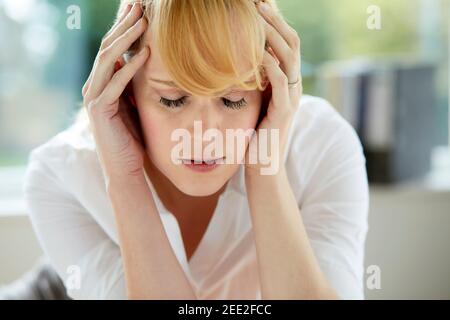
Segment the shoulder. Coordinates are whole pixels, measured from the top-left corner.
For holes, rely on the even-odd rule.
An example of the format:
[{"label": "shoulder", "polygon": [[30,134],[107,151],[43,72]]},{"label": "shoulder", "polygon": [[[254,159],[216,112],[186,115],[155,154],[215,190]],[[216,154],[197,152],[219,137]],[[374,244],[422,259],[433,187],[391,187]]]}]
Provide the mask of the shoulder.
[{"label": "shoulder", "polygon": [[314,138],[314,142],[323,142],[327,141],[330,143],[336,135],[342,134],[348,138],[352,137],[352,140],[359,140],[354,129],[326,99],[319,97],[308,95],[304,95],[300,101],[300,105],[295,114],[290,134],[290,138],[292,142],[299,142],[305,137]]},{"label": "shoulder", "polygon": [[337,175],[345,169],[342,165],[349,166],[357,164],[360,166],[365,166],[365,159],[362,146],[358,136],[354,129],[327,100],[316,96],[304,95],[300,101],[300,105],[295,114],[289,134],[288,148],[285,159],[286,168],[291,178],[292,182],[300,193],[311,183],[313,177],[326,184],[326,176]]},{"label": "shoulder", "polygon": [[28,208],[31,219],[40,225],[44,221],[52,223],[53,217],[58,217],[53,220],[56,224],[66,219],[68,224],[82,223],[85,227],[91,225],[95,230],[98,226],[93,226],[93,220],[118,244],[118,237],[116,233],[112,207],[107,195],[105,181],[96,150],[94,138],[87,122],[81,121],[71,125],[31,151],[23,184],[24,200]]},{"label": "shoulder", "polygon": [[44,177],[51,177],[55,180],[62,181],[60,182],[69,188],[72,182],[78,181],[84,176],[79,174],[86,169],[95,170],[100,169],[96,152],[94,140],[87,121],[78,121],[69,126],[69,127],[53,136],[43,143],[31,150],[28,158],[27,173],[25,179],[25,185],[33,183],[45,183]]},{"label": "shoulder", "polygon": [[43,157],[47,160],[59,160],[73,154],[86,152],[95,151],[95,146],[91,131],[90,131],[88,122],[83,120],[72,123],[69,127],[61,131],[30,151],[30,156],[35,157]]}]

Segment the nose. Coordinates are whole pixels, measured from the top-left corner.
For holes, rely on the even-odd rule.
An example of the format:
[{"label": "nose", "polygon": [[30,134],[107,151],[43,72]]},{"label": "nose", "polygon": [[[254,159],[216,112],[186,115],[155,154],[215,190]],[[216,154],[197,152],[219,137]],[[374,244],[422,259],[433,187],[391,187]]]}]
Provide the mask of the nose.
[{"label": "nose", "polygon": [[[188,131],[191,133],[192,141],[192,146],[197,146],[196,150],[198,151],[199,147],[201,146],[202,151],[216,139],[220,139],[220,136],[216,136],[221,130],[221,119],[217,109],[215,105],[211,103],[204,103],[206,104],[198,105],[195,109],[194,116],[191,118]],[[221,150],[215,150],[216,156],[223,151]],[[197,153],[196,157],[201,157],[201,155]],[[205,134],[208,130],[208,136],[205,136]],[[196,152],[193,150],[193,154]]]},{"label": "nose", "polygon": [[210,128],[219,129],[220,129],[220,116],[218,112],[218,110],[215,105],[211,102],[212,103],[206,103],[199,108],[199,116],[200,121],[202,121],[203,128],[205,131]]},{"label": "nose", "polygon": [[206,101],[191,109],[193,110],[192,117],[190,117],[188,125],[188,129],[193,135],[194,131],[194,123],[201,124],[203,133],[204,132],[209,129],[216,129],[220,130],[221,122],[221,118],[217,108],[213,102]]}]

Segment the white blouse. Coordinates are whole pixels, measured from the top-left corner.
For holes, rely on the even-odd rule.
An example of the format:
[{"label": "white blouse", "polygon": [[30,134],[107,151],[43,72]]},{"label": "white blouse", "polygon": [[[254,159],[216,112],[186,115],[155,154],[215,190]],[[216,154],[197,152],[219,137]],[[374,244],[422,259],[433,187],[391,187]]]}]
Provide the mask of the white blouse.
[{"label": "white blouse", "polygon": [[[75,299],[126,299],[126,286],[113,210],[105,188],[105,183],[99,163],[93,138],[86,124],[76,123],[33,150],[30,154],[24,188],[25,200],[32,224],[45,254],[66,285],[69,296]],[[285,164],[291,186],[295,195],[310,242],[322,271],[342,299],[363,299],[364,257],[364,247],[368,224],[368,185],[362,146],[354,130],[325,99],[304,95],[291,126],[285,158]],[[230,180],[225,191],[221,194],[217,206],[204,235],[188,263],[179,226],[174,215],[165,208],[158,197],[150,180],[146,177],[149,184],[171,246],[183,269],[200,299],[262,299],[258,274],[256,249],[252,231],[252,223],[248,205],[242,164],[239,170]]]}]

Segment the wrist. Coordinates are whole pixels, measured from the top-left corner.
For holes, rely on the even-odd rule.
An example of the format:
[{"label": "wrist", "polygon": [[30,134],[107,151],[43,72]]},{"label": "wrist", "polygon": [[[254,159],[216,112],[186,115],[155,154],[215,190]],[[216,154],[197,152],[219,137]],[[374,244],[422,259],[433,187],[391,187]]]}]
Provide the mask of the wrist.
[{"label": "wrist", "polygon": [[286,177],[286,172],[285,167],[286,166],[282,165],[278,168],[278,170],[272,174],[266,174],[268,175],[261,174],[261,172],[259,168],[255,168],[247,167],[245,169],[245,180],[248,181],[261,183],[283,179]]},{"label": "wrist", "polygon": [[113,175],[106,179],[106,189],[109,195],[114,194],[118,192],[122,193],[127,190],[132,190],[137,187],[146,186],[147,184],[143,171],[139,173],[131,175]]}]

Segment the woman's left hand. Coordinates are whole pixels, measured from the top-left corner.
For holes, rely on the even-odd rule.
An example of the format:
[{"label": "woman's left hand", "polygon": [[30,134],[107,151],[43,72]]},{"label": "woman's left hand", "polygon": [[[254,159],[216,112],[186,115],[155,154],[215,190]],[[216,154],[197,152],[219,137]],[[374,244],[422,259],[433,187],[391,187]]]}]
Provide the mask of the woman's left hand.
[{"label": "woman's left hand", "polygon": [[[283,163],[283,156],[285,151],[289,129],[295,112],[298,107],[303,90],[300,70],[301,66],[300,55],[300,40],[296,31],[291,27],[287,23],[280,15],[267,4],[260,0],[256,5],[263,18],[263,22],[265,26],[266,38],[272,52],[265,50],[264,55],[263,66],[267,77],[272,87],[272,95],[269,102],[266,116],[263,119],[257,129],[247,150],[245,163],[247,175],[268,175],[277,174]],[[260,138],[261,132],[265,131],[267,144],[271,143],[271,130],[278,130],[279,136],[274,145],[268,145],[266,150],[260,150],[261,146]],[[271,162],[278,161],[277,171],[267,169],[267,164],[264,165],[254,151],[260,152],[269,157]],[[257,143],[257,148],[250,148],[251,143]],[[290,85],[296,83],[296,85]]]}]

